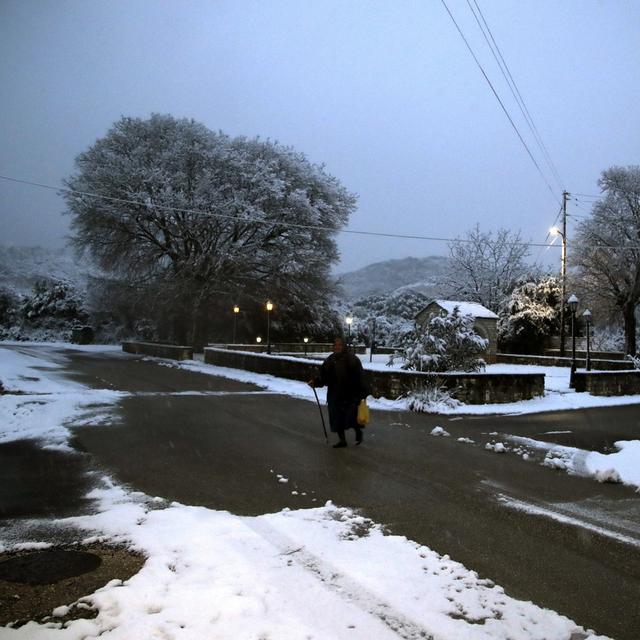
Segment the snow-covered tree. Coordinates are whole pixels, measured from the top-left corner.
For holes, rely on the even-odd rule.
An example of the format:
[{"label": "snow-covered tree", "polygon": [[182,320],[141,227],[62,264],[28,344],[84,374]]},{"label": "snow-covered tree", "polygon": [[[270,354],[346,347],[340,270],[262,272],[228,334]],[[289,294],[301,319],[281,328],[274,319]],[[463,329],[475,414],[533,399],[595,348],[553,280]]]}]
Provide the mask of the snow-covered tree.
[{"label": "snow-covered tree", "polygon": [[613,167],[603,172],[598,184],[603,192],[602,199],[594,204],[591,217],[579,223],[570,258],[577,271],[577,280],[593,299],[605,307],[613,307],[620,315],[624,324],[626,353],[636,355],[636,309],[640,301],[640,166],[624,167]]},{"label": "snow-covered tree", "polygon": [[4,326],[7,327],[13,324],[17,315],[19,303],[19,298],[15,291],[8,287],[0,287],[0,326]]},{"label": "snow-covered tree", "polygon": [[498,330],[498,340],[502,348],[510,352],[535,354],[543,352],[545,339],[558,333],[560,324],[560,313],[561,287],[558,278],[554,276],[545,276],[538,280],[529,281],[517,286],[503,303],[499,311]]},{"label": "snow-covered tree", "polygon": [[402,341],[405,335],[413,330],[415,315],[431,300],[425,294],[404,288],[385,295],[373,295],[362,298],[350,305],[348,310],[353,314],[354,322],[352,327],[353,335],[359,340],[364,340],[370,337],[374,319],[376,324],[375,333],[375,340],[378,345],[389,346],[398,346]]},{"label": "snow-covered tree", "polygon": [[121,118],[104,137],[76,158],[76,172],[66,180],[64,194],[72,219],[75,246],[90,253],[111,276],[139,288],[159,291],[155,306],[163,311],[154,317],[163,320],[163,335],[201,345],[211,332],[221,332],[230,324],[226,313],[235,302],[245,309],[254,308],[257,316],[267,298],[275,301],[274,328],[291,320],[309,324],[319,316],[318,303],[331,293],[330,267],[339,258],[334,237],[355,208],[355,198],[321,167],[310,163],[302,154],[273,142],[214,133],[195,121],[154,114],[150,119]]},{"label": "snow-covered tree", "polygon": [[441,283],[445,296],[459,300],[466,300],[479,303],[497,313],[502,301],[531,269],[526,260],[529,254],[528,248],[521,238],[520,232],[514,232],[507,229],[499,229],[495,235],[491,232],[484,232],[477,226],[449,244],[449,270]]},{"label": "snow-covered tree", "polygon": [[473,316],[460,313],[460,309],[457,305],[451,313],[433,316],[425,329],[416,329],[406,337],[404,345],[404,369],[438,372],[453,371],[477,371],[484,369],[485,363],[480,356],[488,344],[488,340],[479,336],[474,330],[475,320]]}]

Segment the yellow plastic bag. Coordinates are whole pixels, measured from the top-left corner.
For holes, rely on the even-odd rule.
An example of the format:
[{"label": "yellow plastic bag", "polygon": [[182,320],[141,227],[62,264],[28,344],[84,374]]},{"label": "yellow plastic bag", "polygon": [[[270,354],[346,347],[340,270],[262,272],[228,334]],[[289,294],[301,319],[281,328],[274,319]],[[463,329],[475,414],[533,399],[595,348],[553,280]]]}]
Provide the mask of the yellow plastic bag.
[{"label": "yellow plastic bag", "polygon": [[363,399],[358,406],[357,417],[357,421],[358,425],[362,428],[366,427],[369,422],[369,408],[366,402],[366,399]]}]

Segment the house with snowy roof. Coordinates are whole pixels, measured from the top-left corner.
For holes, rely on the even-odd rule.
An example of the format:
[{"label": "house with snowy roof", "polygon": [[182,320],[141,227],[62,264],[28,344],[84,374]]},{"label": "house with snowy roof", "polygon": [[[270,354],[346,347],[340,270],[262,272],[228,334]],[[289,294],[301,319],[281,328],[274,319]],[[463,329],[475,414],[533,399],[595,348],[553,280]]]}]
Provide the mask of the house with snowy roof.
[{"label": "house with snowy roof", "polygon": [[432,301],[419,312],[415,317],[416,324],[424,329],[434,315],[447,315],[453,312],[454,308],[458,307],[461,315],[470,315],[474,317],[474,331],[483,338],[488,339],[488,345],[483,357],[487,363],[495,363],[497,351],[497,324],[498,316],[493,312],[479,303],[436,299]]}]

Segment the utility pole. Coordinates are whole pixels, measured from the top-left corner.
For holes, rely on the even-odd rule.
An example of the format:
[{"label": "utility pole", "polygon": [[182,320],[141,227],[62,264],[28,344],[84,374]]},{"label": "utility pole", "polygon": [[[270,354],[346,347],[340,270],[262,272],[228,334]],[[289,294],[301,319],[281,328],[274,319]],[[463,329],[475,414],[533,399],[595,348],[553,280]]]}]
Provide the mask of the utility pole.
[{"label": "utility pole", "polygon": [[567,250],[567,201],[570,194],[563,190],[562,214],[563,212],[562,223],[562,235],[561,233],[562,245],[561,272],[561,286],[560,333],[560,356],[565,357],[565,340],[566,336],[565,325],[566,284]]}]

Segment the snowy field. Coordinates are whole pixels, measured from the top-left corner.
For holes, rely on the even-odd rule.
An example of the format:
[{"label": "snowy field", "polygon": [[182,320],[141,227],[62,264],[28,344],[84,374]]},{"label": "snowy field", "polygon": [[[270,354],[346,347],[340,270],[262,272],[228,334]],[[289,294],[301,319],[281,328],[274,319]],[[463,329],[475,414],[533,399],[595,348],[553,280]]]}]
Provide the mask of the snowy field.
[{"label": "snowy field", "polygon": [[[2,640],[24,639],[137,638],[294,640],[432,638],[439,640],[578,640],[599,638],[556,613],[507,596],[499,586],[481,578],[452,559],[402,537],[384,534],[381,526],[346,508],[329,503],[317,509],[291,510],[249,518],[215,510],[166,502],[161,496],[148,496],[124,489],[105,476],[102,487],[91,494],[98,506],[95,514],[58,522],[86,529],[86,544],[99,540],[123,543],[148,557],[142,570],[126,582],[113,581],[77,604],[100,609],[97,618],[58,623],[55,618],[67,614],[68,606],[58,608],[48,624],[30,623],[18,629],[0,628]],[[68,448],[69,424],[87,427],[117,419],[117,403],[124,393],[86,389],[63,378],[59,366],[0,347],[0,377],[7,390],[22,390],[27,395],[0,395],[0,443],[28,437],[40,440],[45,447]],[[257,383],[273,391],[311,399],[314,393],[304,384],[246,372],[215,367],[194,362],[164,364]],[[621,443],[619,454],[604,456],[603,467],[625,474],[627,464],[640,468],[639,442]],[[555,394],[579,396],[570,403],[591,402],[585,394],[570,394],[556,369],[547,394],[552,405]],[[375,402],[374,407],[402,409],[401,403]],[[120,351],[113,347],[76,347],[94,351]],[[5,542],[0,538],[0,551],[20,548]]]}]

